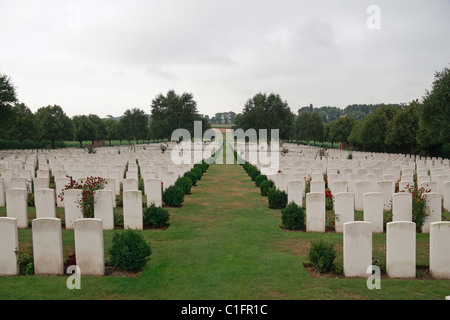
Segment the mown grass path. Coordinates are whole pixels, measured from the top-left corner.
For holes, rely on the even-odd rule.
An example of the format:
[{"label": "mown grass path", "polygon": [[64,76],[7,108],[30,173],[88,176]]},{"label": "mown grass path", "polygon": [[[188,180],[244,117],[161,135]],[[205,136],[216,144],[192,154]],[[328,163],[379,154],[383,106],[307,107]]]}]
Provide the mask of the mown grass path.
[{"label": "mown grass path", "polygon": [[[365,279],[311,278],[301,263],[306,260],[311,239],[322,238],[335,241],[337,249],[342,249],[342,235],[334,233],[317,234],[302,232],[289,232],[280,228],[280,210],[272,210],[267,208],[267,199],[259,195],[259,191],[240,165],[235,164],[227,165],[214,164],[192,190],[192,194],[187,196],[181,208],[169,208],[171,218],[168,230],[143,230],[143,235],[151,244],[153,252],[150,261],[141,273],[133,277],[126,276],[82,277],[81,290],[69,290],[66,286],[67,276],[51,277],[30,276],[0,277],[0,299],[161,299],[165,300],[230,299],[441,299],[450,293],[450,282],[430,280],[400,280],[382,279],[382,290],[368,290]],[[68,252],[73,246],[73,231],[63,230],[64,246]],[[110,247],[113,234],[121,231],[104,231],[105,250]],[[31,241],[31,229],[19,231],[21,242]],[[374,241],[382,247],[386,235],[374,235]],[[418,235],[418,241],[428,242],[428,235]]]}]

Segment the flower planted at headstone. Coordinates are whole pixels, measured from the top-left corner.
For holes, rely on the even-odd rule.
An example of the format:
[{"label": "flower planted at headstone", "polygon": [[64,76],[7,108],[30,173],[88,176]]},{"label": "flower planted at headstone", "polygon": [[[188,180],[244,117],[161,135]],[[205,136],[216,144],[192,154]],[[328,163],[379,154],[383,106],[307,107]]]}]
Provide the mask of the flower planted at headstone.
[{"label": "flower planted at headstone", "polygon": [[64,190],[73,189],[78,189],[82,190],[81,198],[77,201],[82,210],[84,218],[94,218],[94,191],[104,189],[106,182],[104,178],[98,177],[89,177],[84,180],[76,181],[72,180],[70,184],[66,185],[63,191],[57,197],[63,202],[64,194]]}]

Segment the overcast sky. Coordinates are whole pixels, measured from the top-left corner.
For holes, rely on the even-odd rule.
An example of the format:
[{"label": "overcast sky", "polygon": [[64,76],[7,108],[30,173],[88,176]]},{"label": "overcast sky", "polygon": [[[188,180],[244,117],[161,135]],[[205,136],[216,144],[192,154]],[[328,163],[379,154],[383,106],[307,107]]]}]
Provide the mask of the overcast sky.
[{"label": "overcast sky", "polygon": [[[152,100],[160,93],[173,89],[178,93],[192,92],[200,113],[212,116],[217,112],[232,111],[240,113],[246,101],[259,92],[280,94],[281,98],[287,101],[293,112],[306,105],[345,107],[350,104],[401,103],[421,98],[431,86],[435,73],[450,65],[450,0],[390,0],[386,1],[342,0],[301,1],[297,0],[212,0],[60,1],[0,0],[0,73],[9,75],[17,88],[18,99],[34,112],[40,107],[57,104],[70,116],[93,113],[103,117],[107,115],[120,116],[126,109],[137,107],[150,113]],[[379,12],[371,10],[370,5],[377,5]]]}]

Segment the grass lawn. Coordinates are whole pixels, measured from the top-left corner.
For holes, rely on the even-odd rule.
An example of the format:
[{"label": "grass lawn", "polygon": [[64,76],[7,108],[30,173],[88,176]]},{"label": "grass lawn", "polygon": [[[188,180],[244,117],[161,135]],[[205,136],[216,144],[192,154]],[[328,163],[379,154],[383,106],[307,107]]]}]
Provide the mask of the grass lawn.
[{"label": "grass lawn", "polygon": [[[338,259],[342,259],[342,235],[333,232],[321,233],[292,232],[280,229],[281,217],[280,210],[268,209],[267,198],[260,195],[259,190],[239,165],[212,165],[184,201],[182,208],[170,208],[170,227],[165,230],[143,230],[142,234],[152,245],[151,259],[140,274],[135,276],[106,276],[100,277],[86,276],[81,278],[81,290],[69,290],[65,284],[69,276],[26,276],[0,277],[0,299],[123,299],[204,300],[320,299],[433,299],[442,300],[450,294],[450,282],[419,278],[410,280],[382,278],[380,290],[368,290],[365,278],[353,279],[336,276],[312,278],[302,264],[307,261],[310,240],[319,238],[334,241],[338,254]],[[417,234],[417,265],[428,265],[428,234]],[[374,258],[384,260],[385,234],[373,234]],[[63,229],[64,257],[74,252],[73,231]],[[30,243],[32,238],[31,229],[19,230],[19,244]],[[104,231],[105,253],[110,246],[115,231]],[[34,208],[30,208],[29,217],[33,218]],[[4,206],[0,211],[0,216],[6,215]],[[62,215],[64,209],[58,209],[58,215]]]}]

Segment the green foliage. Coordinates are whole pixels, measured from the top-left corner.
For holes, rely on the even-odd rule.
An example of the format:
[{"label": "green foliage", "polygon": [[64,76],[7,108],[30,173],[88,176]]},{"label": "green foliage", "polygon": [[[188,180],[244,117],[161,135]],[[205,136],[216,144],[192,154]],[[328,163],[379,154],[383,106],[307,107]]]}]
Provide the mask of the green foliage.
[{"label": "green foliage", "polygon": [[175,187],[176,186],[183,190],[186,195],[191,193],[192,183],[191,179],[187,177],[179,177],[175,183]]},{"label": "green foliage", "polygon": [[118,130],[119,128],[119,135],[122,139],[127,140],[131,140],[136,141],[140,139],[144,139],[149,136],[148,122],[148,118],[143,110],[136,108],[131,109],[127,109],[124,113],[119,121]]},{"label": "green foliage", "polygon": [[146,264],[151,254],[151,247],[145,240],[141,233],[135,230],[128,229],[122,232],[115,232],[112,241],[112,247],[107,251],[110,255],[110,263],[115,267],[127,271],[137,271],[143,268]]},{"label": "green foliage", "polygon": [[260,187],[261,183],[269,179],[267,177],[266,175],[259,174],[261,175],[258,175],[255,179],[255,183],[256,187]]},{"label": "green foliage", "polygon": [[51,147],[54,148],[55,146],[55,141],[65,141],[67,140],[72,141],[74,137],[74,132],[72,120],[65,114],[63,110],[60,106],[55,105],[39,108],[36,112],[36,117],[39,127],[40,139],[46,139],[51,141]]},{"label": "green foliage", "polygon": [[450,68],[446,67],[441,71],[435,73],[431,91],[427,90],[423,100],[423,105],[420,110],[419,131],[417,137],[419,143],[419,147],[424,150],[433,155],[438,155],[444,157],[450,157],[450,93]]},{"label": "green foliage", "polygon": [[324,136],[324,126],[322,120],[319,115],[319,114],[315,112],[311,113],[307,112],[302,112],[295,121],[294,126],[294,130],[296,139],[308,141],[322,141]]},{"label": "green foliage", "polygon": [[260,185],[260,189],[262,197],[263,196],[267,196],[270,188],[274,188],[275,186],[274,182],[271,180],[264,180]]},{"label": "green foliage", "polygon": [[282,224],[283,228],[291,230],[300,230],[305,228],[305,213],[304,209],[293,202],[290,202],[285,208],[281,210],[281,216]]},{"label": "green foliage", "polygon": [[173,186],[170,186],[164,191],[162,195],[162,199],[167,206],[173,207],[177,207],[181,205],[183,203],[185,194],[183,190],[175,185],[171,185]]},{"label": "green foliage", "polygon": [[196,185],[196,184],[198,180],[198,175],[195,173],[191,171],[186,172],[183,176],[189,178],[191,181],[193,186]]},{"label": "green foliage", "polygon": [[262,173],[255,167],[253,165],[249,172],[249,176],[250,176],[252,181],[255,181],[256,177],[260,175]]},{"label": "green foliage", "polygon": [[329,133],[328,137],[330,142],[336,142],[349,143],[348,138],[350,135],[353,127],[356,122],[354,118],[347,116],[340,118],[329,123]]},{"label": "green foliage", "polygon": [[172,133],[177,129],[184,129],[188,130],[192,138],[193,135],[194,123],[196,121],[202,121],[202,134],[211,127],[206,119],[200,117],[197,110],[197,103],[194,99],[192,94],[186,93],[179,95],[173,90],[170,90],[166,95],[160,94],[152,101],[151,110],[152,121],[150,127],[151,137],[158,139],[171,139]]},{"label": "green foliage", "polygon": [[245,131],[249,129],[255,129],[257,133],[261,129],[267,129],[267,139],[271,140],[270,131],[272,129],[279,129],[279,139],[286,139],[290,138],[294,119],[294,115],[291,111],[287,102],[283,101],[278,94],[273,94],[267,95],[262,93],[258,93],[252,98],[248,100],[243,109],[242,113],[236,116],[234,128],[240,128]]},{"label": "green foliage", "polygon": [[197,179],[200,180],[201,180],[201,179],[203,175],[203,171],[200,167],[196,167],[194,166],[190,171],[196,174],[197,175]]},{"label": "green foliage", "polygon": [[414,100],[410,105],[405,107],[398,112],[389,122],[386,129],[385,144],[394,146],[398,149],[406,151],[411,151],[412,155],[414,152],[414,147],[416,144],[416,139],[419,123],[419,104]]},{"label": "green foliage", "polygon": [[309,254],[309,259],[310,261],[320,273],[325,273],[331,271],[333,267],[333,263],[336,257],[336,251],[334,248],[334,243],[329,242],[321,240],[311,241],[311,244]]},{"label": "green foliage", "polygon": [[15,252],[18,256],[18,260],[19,272],[21,275],[33,275],[34,273],[34,263],[33,250],[32,246],[23,246],[25,247],[21,247]]},{"label": "green foliage", "polygon": [[286,192],[280,190],[275,187],[271,187],[273,188],[268,189],[268,196],[269,208],[274,209],[282,209],[286,207],[288,199]]},{"label": "green foliage", "polygon": [[144,224],[148,224],[153,226],[157,228],[159,228],[163,227],[167,225],[170,217],[169,212],[165,209],[158,207],[153,203],[152,202],[151,206],[144,211]]}]

